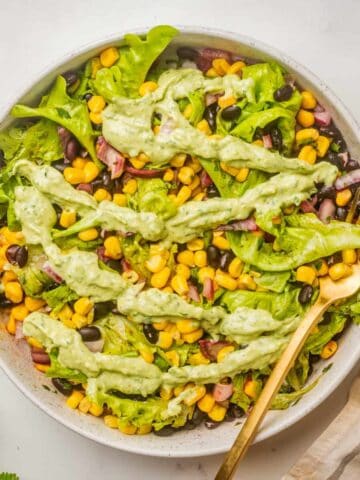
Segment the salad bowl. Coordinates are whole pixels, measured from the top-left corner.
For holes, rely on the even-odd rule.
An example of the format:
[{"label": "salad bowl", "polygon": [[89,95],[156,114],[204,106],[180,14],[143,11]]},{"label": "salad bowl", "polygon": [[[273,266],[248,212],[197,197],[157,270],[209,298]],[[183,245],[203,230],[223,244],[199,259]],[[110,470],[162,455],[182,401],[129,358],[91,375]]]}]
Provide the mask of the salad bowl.
[{"label": "salad bowl", "polygon": [[[26,396],[50,416],[74,431],[88,438],[113,448],[145,455],[171,457],[187,457],[209,455],[224,452],[230,448],[238,432],[241,420],[230,423],[222,423],[214,432],[203,427],[193,430],[182,430],[171,438],[152,435],[138,436],[127,436],[108,428],[98,418],[82,415],[79,411],[70,410],[64,403],[60,395],[54,395],[54,386],[44,375],[32,368],[27,345],[22,342],[14,342],[3,328],[0,332],[0,365],[8,376]],[[347,143],[354,158],[360,158],[360,131],[357,124],[343,104],[328,88],[324,83],[305,68],[290,58],[274,49],[257,41],[238,34],[197,27],[179,27],[180,33],[168,48],[170,54],[182,45],[216,48],[230,51],[237,55],[266,61],[274,60],[284,67],[302,87],[312,91],[320,103],[326,106]],[[319,377],[326,370],[318,384],[297,403],[286,410],[272,411],[268,414],[259,433],[256,438],[256,442],[269,438],[294,424],[324,401],[354,367],[360,359],[360,329],[352,323],[341,337],[337,354],[333,359],[317,363],[311,376],[310,382]],[[80,67],[85,61],[101,52],[108,46],[121,45],[123,35],[119,34],[95,43],[82,47],[47,69],[38,81],[9,103],[9,111],[14,103],[36,104],[60,73]],[[8,112],[3,111],[0,131],[13,122]],[[142,35],[144,31],[134,33]],[[331,368],[325,369],[331,364]]]}]

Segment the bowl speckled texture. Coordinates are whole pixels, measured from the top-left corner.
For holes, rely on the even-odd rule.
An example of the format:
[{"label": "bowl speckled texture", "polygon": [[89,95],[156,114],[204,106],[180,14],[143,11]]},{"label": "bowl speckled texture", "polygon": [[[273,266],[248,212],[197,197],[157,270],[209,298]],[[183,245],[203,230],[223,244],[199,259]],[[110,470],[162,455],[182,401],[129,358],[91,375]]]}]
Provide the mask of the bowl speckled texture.
[{"label": "bowl speckled texture", "polygon": [[[180,432],[171,437],[158,437],[152,434],[144,436],[127,436],[117,431],[107,428],[102,421],[89,415],[84,415],[67,407],[61,394],[55,394],[53,386],[44,375],[35,370],[32,366],[28,346],[22,342],[17,342],[8,334],[0,320],[0,366],[21,391],[45,412],[63,424],[82,435],[105,445],[127,451],[146,455],[170,457],[188,457],[214,454],[223,452],[229,449],[239,430],[239,422],[225,423],[214,430],[208,430],[203,427],[190,431]],[[274,59],[283,65],[289,72],[294,73],[298,82],[313,91],[321,103],[330,110],[335,121],[342,132],[352,154],[356,158],[360,158],[360,129],[347,110],[325,84],[302,66],[276,50],[255,40],[237,34],[211,30],[199,27],[185,28],[180,27],[181,34],[175,39],[170,48],[185,44],[201,47],[205,46],[226,49],[237,54],[263,59]],[[341,338],[338,352],[330,361],[318,363],[311,379],[315,379],[329,362],[333,365],[316,387],[294,406],[284,411],[269,412],[256,439],[257,442],[270,437],[294,424],[321,403],[340,383],[360,359],[360,329],[352,324]],[[40,80],[10,104],[9,109],[15,102],[30,103],[36,102],[51,84],[58,74],[80,65],[90,57],[97,54],[106,46],[120,43],[123,35],[119,34],[103,41],[83,47],[46,70]],[[6,112],[0,112],[3,117],[0,130],[12,122]],[[142,30],[135,33],[142,33],[147,30]]]}]

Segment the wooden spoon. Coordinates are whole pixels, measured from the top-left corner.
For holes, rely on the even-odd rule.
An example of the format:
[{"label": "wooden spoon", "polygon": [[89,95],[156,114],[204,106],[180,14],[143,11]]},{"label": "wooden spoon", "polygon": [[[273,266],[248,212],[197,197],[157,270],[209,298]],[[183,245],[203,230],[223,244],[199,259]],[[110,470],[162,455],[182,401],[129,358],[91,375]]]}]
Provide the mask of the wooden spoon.
[{"label": "wooden spoon", "polygon": [[241,459],[244,458],[246,452],[256,435],[258,429],[275,396],[279,390],[303,347],[306,340],[313,329],[331,304],[337,301],[353,295],[360,287],[360,265],[353,265],[351,275],[334,283],[329,277],[320,279],[320,291],[319,296],[315,304],[308,310],[274,368],[265,385],[260,395],[243,426],[231,449],[226,456],[224,462],[216,475],[215,480],[227,480],[232,478]]}]

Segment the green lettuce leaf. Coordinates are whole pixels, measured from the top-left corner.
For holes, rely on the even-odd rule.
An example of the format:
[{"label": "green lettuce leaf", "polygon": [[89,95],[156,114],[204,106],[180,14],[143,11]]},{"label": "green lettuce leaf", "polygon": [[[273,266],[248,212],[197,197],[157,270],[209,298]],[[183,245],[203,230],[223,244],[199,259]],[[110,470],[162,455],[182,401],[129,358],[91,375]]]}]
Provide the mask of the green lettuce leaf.
[{"label": "green lettuce leaf", "polygon": [[243,290],[229,291],[225,292],[221,299],[221,304],[227,308],[231,312],[242,306],[254,309],[261,309],[269,311],[273,317],[280,320],[302,314],[304,310],[297,300],[300,289],[294,288],[281,293],[249,291]]},{"label": "green lettuce leaf", "polygon": [[49,354],[51,364],[49,368],[46,372],[46,376],[50,378],[63,378],[75,381],[81,383],[86,383],[87,377],[82,373],[76,370],[65,367],[58,361],[58,349],[53,348]]},{"label": "green lettuce leaf", "polygon": [[280,293],[284,291],[288,281],[291,276],[291,272],[284,271],[286,272],[265,272],[259,277],[255,277],[254,280],[256,284],[273,292]]},{"label": "green lettuce leaf", "polygon": [[125,96],[126,94],[122,84],[122,78],[120,69],[118,65],[114,65],[109,68],[102,68],[98,71],[94,80],[90,83],[95,91],[100,95],[104,97],[107,102],[113,102],[117,96]]},{"label": "green lettuce leaf", "polygon": [[125,334],[125,326],[122,319],[116,317],[112,315],[110,315],[96,322],[95,325],[100,328],[104,342],[103,353],[107,354],[116,355],[123,355],[135,350],[132,346],[127,340]]},{"label": "green lettuce leaf", "polygon": [[24,133],[24,128],[18,127],[11,127],[1,132],[0,133],[0,149],[3,153],[6,161],[8,161],[15,157],[20,148],[22,144]]},{"label": "green lettuce leaf", "polygon": [[66,285],[60,285],[54,289],[47,291],[42,294],[42,297],[47,303],[50,307],[55,313],[60,311],[66,303],[76,300],[78,297],[78,295]]},{"label": "green lettuce leaf", "polygon": [[98,163],[94,145],[94,139],[95,135],[90,121],[87,106],[85,100],[72,99],[67,93],[66,88],[66,81],[62,76],[58,76],[53,87],[49,94],[43,98],[38,108],[29,107],[25,105],[15,105],[11,112],[14,117],[19,118],[25,118],[40,117],[45,118],[68,129],[79,141],[88,152],[94,161]]},{"label": "green lettuce leaf", "polygon": [[56,243],[62,250],[66,250],[74,248],[78,248],[79,250],[88,251],[94,251],[98,246],[102,244],[102,240],[100,238],[92,241],[83,241],[76,236],[71,236],[69,237],[62,237],[54,239],[54,243]]},{"label": "green lettuce leaf", "polygon": [[137,273],[141,275],[145,278],[149,277],[149,271],[145,266],[145,262],[149,256],[149,247],[148,243],[143,241],[142,237],[138,235],[127,237],[123,237],[121,240],[121,247],[124,258],[129,262],[131,266]]},{"label": "green lettuce leaf", "polygon": [[294,367],[290,371],[286,379],[288,385],[289,385],[296,391],[300,390],[303,385],[305,384],[308,377],[310,368],[309,359],[309,353],[303,350],[297,358]]},{"label": "green lettuce leaf", "polygon": [[276,90],[285,84],[282,68],[277,64],[273,62],[271,63],[259,63],[242,68],[242,78],[245,79],[252,78],[255,85],[255,93],[257,102],[273,102],[274,98],[273,95]]},{"label": "green lettuce leaf", "polygon": [[231,232],[231,246],[235,254],[243,261],[264,271],[278,272],[293,269],[305,263],[311,262],[321,258],[329,256],[338,251],[360,247],[360,226],[332,220],[329,224],[323,224],[314,214],[295,214],[284,217],[285,225],[276,240],[277,246],[282,251],[274,251],[271,244],[265,243],[263,239],[249,233]]},{"label": "green lettuce leaf", "polygon": [[0,472],[0,480],[19,480],[19,476],[13,473],[2,472],[1,474]]},{"label": "green lettuce leaf", "polygon": [[313,389],[317,385],[321,378],[321,376],[306,387],[301,388],[296,391],[289,393],[278,393],[275,398],[271,406],[271,410],[283,410],[288,408],[298,402],[302,397],[304,395]]},{"label": "green lettuce leaf", "polygon": [[35,248],[29,248],[29,259],[26,266],[16,271],[19,280],[21,284],[23,289],[28,296],[35,297],[39,296],[43,290],[49,288],[53,283],[52,279],[41,270],[40,267],[44,260],[42,257],[42,253],[39,249]]},{"label": "green lettuce leaf", "polygon": [[190,117],[189,120],[190,123],[195,126],[200,122],[203,117],[205,106],[204,93],[200,91],[195,91],[189,95],[189,99],[190,103],[192,106],[192,112]]},{"label": "green lettuce leaf", "polygon": [[133,98],[139,96],[139,87],[145,81],[147,73],[154,62],[169,44],[176,34],[177,36],[178,30],[170,26],[163,25],[155,27],[148,32],[145,39],[141,39],[138,35],[132,34],[125,35],[125,45],[120,48],[120,58],[117,64],[121,73],[121,82],[126,95]]},{"label": "green lettuce leaf", "polygon": [[318,331],[310,335],[304,346],[304,350],[314,355],[320,354],[324,346],[337,334],[342,332],[346,324],[347,320],[347,316],[341,313],[336,312],[331,314],[330,320],[326,321],[326,320],[318,324]]},{"label": "green lettuce leaf", "polygon": [[235,376],[233,380],[233,388],[234,390],[229,402],[236,404],[239,407],[246,413],[251,405],[251,399],[245,394],[244,390],[244,386],[246,379],[246,374],[240,374]]}]

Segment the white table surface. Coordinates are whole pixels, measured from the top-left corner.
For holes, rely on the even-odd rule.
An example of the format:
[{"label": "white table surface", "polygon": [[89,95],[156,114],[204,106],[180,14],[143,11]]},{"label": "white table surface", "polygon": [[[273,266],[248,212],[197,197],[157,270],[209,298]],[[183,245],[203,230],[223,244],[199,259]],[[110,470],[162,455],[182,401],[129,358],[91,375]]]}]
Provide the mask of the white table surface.
[{"label": "white table surface", "polygon": [[[37,78],[38,74],[50,63],[78,46],[121,30],[162,23],[208,26],[248,34],[285,51],[323,78],[360,120],[360,68],[359,57],[360,35],[360,3],[356,0],[304,0],[300,2],[277,0],[183,0],[178,2],[166,0],[112,0],[0,0],[0,109],[26,85]],[[223,456],[174,460],[141,457],[104,447],[77,435],[54,421],[23,397],[0,371],[0,470],[17,472],[22,480],[84,480],[142,479],[157,480],[198,480],[212,479]],[[277,480],[322,431],[344,404],[350,383],[356,372],[354,372],[325,403],[292,428],[270,440],[252,447],[237,477],[246,480]]]}]

